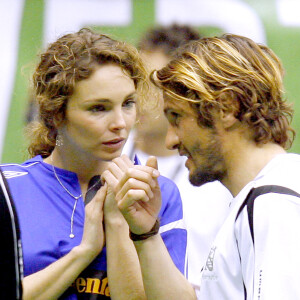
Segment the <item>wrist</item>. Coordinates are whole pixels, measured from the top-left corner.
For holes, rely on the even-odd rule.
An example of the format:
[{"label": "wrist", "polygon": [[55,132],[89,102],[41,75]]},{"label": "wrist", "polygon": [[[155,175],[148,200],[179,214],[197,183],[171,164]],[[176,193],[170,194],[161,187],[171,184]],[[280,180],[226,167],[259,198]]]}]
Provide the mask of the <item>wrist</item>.
[{"label": "wrist", "polygon": [[72,249],[71,249],[70,253],[76,261],[82,261],[83,264],[88,265],[92,262],[99,253],[95,251],[91,248],[81,244],[77,245],[79,246],[76,246]]},{"label": "wrist", "polygon": [[158,234],[160,226],[160,223],[158,219],[157,219],[154,224],[154,225],[150,231],[142,234],[136,234],[130,231],[129,234],[131,240],[135,242],[138,241],[142,241],[147,239]]},{"label": "wrist", "polygon": [[121,215],[107,215],[104,219],[105,228],[106,227],[118,228],[122,228],[124,227],[128,228],[128,225],[124,217],[120,214]]}]

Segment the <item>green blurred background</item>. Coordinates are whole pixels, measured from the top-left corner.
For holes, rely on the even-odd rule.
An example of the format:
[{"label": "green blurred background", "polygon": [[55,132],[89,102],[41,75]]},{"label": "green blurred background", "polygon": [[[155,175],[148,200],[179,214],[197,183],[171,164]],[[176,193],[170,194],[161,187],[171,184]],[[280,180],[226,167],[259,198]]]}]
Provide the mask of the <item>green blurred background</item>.
[{"label": "green blurred background", "polygon": [[[25,114],[27,109],[29,94],[29,86],[30,78],[34,68],[38,54],[43,46],[43,35],[44,13],[46,6],[44,0],[25,0],[21,27],[16,74],[11,102],[7,127],[2,155],[2,162],[7,163],[12,162],[17,163],[23,161],[28,157],[26,151],[26,142],[23,131],[25,122]],[[293,122],[293,126],[296,131],[300,131],[300,100],[297,99],[300,92],[300,86],[299,82],[300,72],[300,27],[294,26],[282,26],[278,20],[275,7],[277,0],[241,0],[253,8],[261,19],[263,23],[265,31],[267,45],[281,58],[286,72],[285,81],[286,95],[289,101],[294,104],[295,114]],[[86,24],[86,26],[93,27],[95,30],[110,34],[117,38],[136,44],[140,36],[150,27],[155,24],[155,18],[156,0],[132,0],[131,5],[132,13],[131,22],[126,26],[109,26],[101,27],[94,24]],[[209,36],[218,34],[223,31],[217,27],[206,26],[204,27],[198,27],[201,33]],[[289,151],[300,153],[300,135],[297,136],[293,146]]]}]

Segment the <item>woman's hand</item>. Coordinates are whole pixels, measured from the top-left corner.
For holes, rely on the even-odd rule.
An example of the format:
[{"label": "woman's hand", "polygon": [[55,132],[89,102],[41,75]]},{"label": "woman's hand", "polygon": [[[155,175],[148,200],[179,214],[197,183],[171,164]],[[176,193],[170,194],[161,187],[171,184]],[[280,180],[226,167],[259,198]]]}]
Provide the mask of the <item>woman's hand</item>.
[{"label": "woman's hand", "polygon": [[119,182],[124,175],[127,169],[135,165],[132,162],[128,157],[124,155],[124,156],[116,158],[109,164],[106,171],[101,175],[107,186],[107,193],[104,205],[104,216],[105,224],[109,223],[112,224],[119,224],[117,225],[124,224],[128,228],[127,222],[125,220],[121,212],[118,207],[117,201],[116,200],[117,186]]},{"label": "woman's hand", "polygon": [[127,223],[118,206],[115,195],[118,193],[119,183],[125,175],[128,169],[135,167],[128,157],[124,156],[115,159],[109,164],[107,170],[100,175],[108,187],[104,207],[104,212],[106,243],[107,265],[107,270],[111,299],[146,299],[142,279],[138,257],[133,243],[129,236],[129,228]]},{"label": "woman's hand", "polygon": [[80,246],[85,247],[88,255],[88,252],[92,257],[96,257],[101,251],[104,245],[105,241],[104,231],[103,224],[103,215],[104,203],[107,193],[107,185],[103,185],[98,191],[92,200],[86,205],[85,210],[85,219],[84,230],[82,240]]},{"label": "woman's hand", "polygon": [[23,299],[58,299],[74,281],[77,277],[94,259],[101,251],[104,245],[103,216],[103,205],[107,191],[107,186],[105,186],[100,189],[92,200],[85,206],[85,220],[83,236],[80,245],[75,247],[67,254],[45,268],[24,278],[23,283],[24,290]]}]

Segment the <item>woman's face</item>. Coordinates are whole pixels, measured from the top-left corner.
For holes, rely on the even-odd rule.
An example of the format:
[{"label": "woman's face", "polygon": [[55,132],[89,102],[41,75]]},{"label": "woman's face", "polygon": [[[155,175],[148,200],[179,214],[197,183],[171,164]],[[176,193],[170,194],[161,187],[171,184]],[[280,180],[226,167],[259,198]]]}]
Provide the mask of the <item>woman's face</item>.
[{"label": "woman's face", "polygon": [[90,156],[95,159],[99,159],[107,161],[119,156],[128,137],[130,131],[136,120],[136,90],[133,80],[116,64],[111,63],[97,67],[90,77],[77,83],[75,87],[73,95],[69,99],[66,110],[66,117],[63,123],[59,128],[59,132],[62,136],[64,145],[67,151],[71,151],[74,154]]}]

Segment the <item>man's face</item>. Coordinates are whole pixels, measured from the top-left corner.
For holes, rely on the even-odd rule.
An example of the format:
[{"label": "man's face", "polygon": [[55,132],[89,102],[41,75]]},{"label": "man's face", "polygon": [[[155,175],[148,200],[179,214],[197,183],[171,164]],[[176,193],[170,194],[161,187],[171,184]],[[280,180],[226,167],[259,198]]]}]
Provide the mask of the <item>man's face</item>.
[{"label": "man's face", "polygon": [[210,128],[200,127],[197,122],[197,113],[193,110],[188,102],[175,100],[165,95],[164,100],[164,111],[169,123],[166,139],[166,146],[170,149],[177,149],[180,155],[187,156],[186,166],[189,170],[189,180],[193,185],[198,186],[211,181],[218,180],[222,181],[226,174],[225,160],[222,154],[222,142],[215,128]]}]

